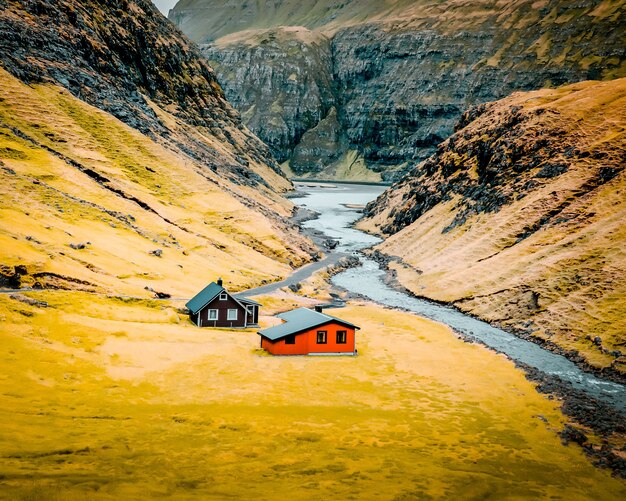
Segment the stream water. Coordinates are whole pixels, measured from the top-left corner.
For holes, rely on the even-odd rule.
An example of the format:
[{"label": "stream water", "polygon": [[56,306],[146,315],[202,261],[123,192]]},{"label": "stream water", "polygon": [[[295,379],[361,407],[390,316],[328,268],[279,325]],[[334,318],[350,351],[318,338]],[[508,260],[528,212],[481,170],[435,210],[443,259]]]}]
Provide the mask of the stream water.
[{"label": "stream water", "polygon": [[[537,345],[451,308],[413,297],[390,287],[383,282],[386,274],[375,261],[359,256],[363,265],[359,267],[349,269],[333,277],[331,282],[344,289],[366,297],[382,305],[404,309],[445,324],[465,336],[479,341],[515,360],[536,368],[548,375],[555,376],[594,397],[626,413],[626,389],[623,385],[603,380],[583,371],[566,358],[541,348]],[[360,211],[353,206],[363,205],[377,197],[386,188],[382,186],[359,185],[335,183],[331,184],[297,183],[297,187],[302,196],[291,200],[296,204],[318,212],[319,218],[302,223],[303,227],[322,232],[329,237],[339,241],[336,252],[353,253],[376,244],[381,239],[349,227],[360,217]]]}]

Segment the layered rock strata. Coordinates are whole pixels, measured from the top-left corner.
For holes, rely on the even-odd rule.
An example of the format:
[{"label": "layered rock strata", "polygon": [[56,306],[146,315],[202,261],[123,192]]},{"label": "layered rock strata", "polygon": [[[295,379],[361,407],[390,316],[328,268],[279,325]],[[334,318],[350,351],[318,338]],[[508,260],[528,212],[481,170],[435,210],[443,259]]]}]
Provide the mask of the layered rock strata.
[{"label": "layered rock strata", "polygon": [[[610,79],[625,75],[625,51],[622,37],[625,14],[623,2],[600,0],[578,3],[562,0],[499,2],[429,1],[385,3],[348,1],[338,4],[318,0],[295,4],[287,0],[271,2],[263,7],[249,2],[228,2],[228,10],[221,0],[180,1],[169,17],[203,46],[203,52],[211,60],[227,96],[243,114],[244,121],[269,145],[281,161],[291,159],[306,130],[316,127],[332,107],[336,108],[340,134],[344,139],[340,151],[357,150],[370,168],[382,172],[385,179],[395,178],[433,153],[437,145],[451,134],[455,123],[470,106],[504,97],[516,90],[530,90],[590,79]],[[294,171],[327,174],[320,170],[320,161],[327,166],[335,161],[331,158],[296,162]]]}]

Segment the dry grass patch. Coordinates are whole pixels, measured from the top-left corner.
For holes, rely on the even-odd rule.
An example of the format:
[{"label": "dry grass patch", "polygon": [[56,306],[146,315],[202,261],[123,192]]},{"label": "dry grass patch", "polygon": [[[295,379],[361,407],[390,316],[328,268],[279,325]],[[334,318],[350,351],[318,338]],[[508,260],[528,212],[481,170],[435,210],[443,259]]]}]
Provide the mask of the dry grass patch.
[{"label": "dry grass patch", "polygon": [[[27,86],[0,70],[0,86],[4,94],[0,104],[0,179],[0,265],[25,264],[31,272],[50,272],[88,282],[90,289],[138,295],[147,287],[188,298],[218,276],[222,276],[234,291],[286,276],[291,269],[309,259],[303,248],[308,246],[301,237],[291,232],[280,218],[290,215],[291,205],[276,194],[290,185],[266,166],[251,165],[250,169],[266,176],[276,190],[235,185],[170,144],[159,144],[106,113],[80,101],[61,88],[49,85]],[[185,136],[211,145],[219,141],[196,130],[185,130]],[[171,123],[173,134],[181,133],[182,124]],[[225,159],[232,155],[224,145],[219,145]],[[149,253],[158,249],[162,251],[161,258]],[[78,244],[85,244],[85,248],[71,248]],[[28,284],[36,281],[26,276]]]},{"label": "dry grass patch", "polygon": [[[447,328],[411,315],[367,305],[355,305],[332,313],[358,324],[358,357],[271,357],[260,355],[255,331],[198,329],[182,317],[175,323],[170,316],[178,303],[125,301],[91,294],[59,292],[46,294],[50,307],[37,308],[0,296],[3,375],[0,379],[0,395],[3,432],[0,436],[0,494],[9,499],[150,499],[163,496],[174,499],[258,498],[263,499],[336,499],[481,498],[487,496],[522,498],[618,499],[626,494],[625,485],[593,467],[578,448],[562,446],[556,433],[564,423],[555,403],[538,394],[511,362],[481,347],[460,342]],[[300,299],[285,296],[263,301],[277,311]],[[59,323],[46,319],[57,314]]]}]

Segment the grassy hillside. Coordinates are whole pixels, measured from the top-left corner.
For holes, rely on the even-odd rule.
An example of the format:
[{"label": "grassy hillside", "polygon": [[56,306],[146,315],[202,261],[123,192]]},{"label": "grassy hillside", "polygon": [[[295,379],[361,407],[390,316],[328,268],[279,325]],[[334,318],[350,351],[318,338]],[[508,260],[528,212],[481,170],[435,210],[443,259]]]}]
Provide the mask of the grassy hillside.
[{"label": "grassy hillside", "polygon": [[[112,115],[138,131],[185,154],[232,181],[251,186],[274,187],[279,191],[289,185],[267,171],[280,172],[266,146],[243,125],[239,115],[226,100],[211,68],[200,54],[196,46],[160,14],[150,0],[121,0],[117,2],[62,0],[10,0],[0,5],[0,31],[2,35],[1,66],[22,82],[32,84],[55,83],[69,90],[72,95]],[[172,118],[180,125],[173,127]]]},{"label": "grassy hillside", "polygon": [[[45,287],[75,288],[112,293],[152,295],[144,287],[188,298],[208,282],[220,276],[235,290],[283,277],[295,266],[308,259],[307,245],[283,219],[291,214],[291,205],[268,188],[260,189],[229,181],[168,143],[161,145],[104,112],[81,102],[64,89],[53,85],[27,86],[0,69],[0,174],[2,181],[0,203],[0,265],[5,276],[13,275],[13,266],[25,265],[29,274],[21,278],[24,286],[38,282]],[[203,142],[226,158],[234,154],[228,145],[191,127],[155,105],[155,109],[169,126],[173,137],[179,133]],[[249,169],[259,172],[279,190],[290,185],[265,165],[257,164]],[[149,253],[160,249],[161,257]]]},{"label": "grassy hillside", "polygon": [[[328,0],[274,0],[270,2],[255,2],[224,0],[180,0],[170,13],[170,18],[191,38],[199,43],[207,43],[237,32],[245,33],[285,26],[301,26],[331,35],[344,28],[366,23],[384,23],[392,30],[430,28],[446,33],[475,29],[495,22],[505,29],[513,27],[521,30],[535,23],[541,23],[546,28],[553,24],[562,25],[579,16],[590,16],[597,21],[605,19],[624,17],[624,0],[597,0],[574,6],[562,0],[480,0],[476,1],[468,0],[350,0],[339,2]],[[545,53],[550,47],[550,33],[546,33],[544,37],[535,44],[536,51]],[[571,40],[571,54],[575,53],[575,40]],[[507,45],[511,46],[519,41],[512,37]]]},{"label": "grassy hillside", "polygon": [[[276,0],[269,2],[234,2],[226,0],[180,0],[170,13],[170,18],[192,39],[202,43],[214,40],[230,34],[246,30],[260,30],[281,26],[303,26],[309,28],[318,28],[328,33],[340,26],[382,18],[398,13],[415,2],[410,0],[391,1],[369,0],[335,2],[328,0],[297,1],[289,0]],[[417,2],[423,6],[426,2],[422,1]]]},{"label": "grassy hillside", "polygon": [[624,308],[626,304],[626,213],[624,157],[626,150],[626,79],[606,83],[588,82],[551,90],[514,94],[509,98],[470,110],[463,118],[456,133],[439,147],[438,153],[419,166],[368,209],[369,217],[360,227],[390,235],[378,248],[381,252],[401,257],[403,264],[393,263],[401,283],[418,295],[452,303],[463,310],[583,355],[585,361],[597,367],[626,373]]},{"label": "grassy hillside", "polygon": [[[445,327],[410,315],[359,304],[336,313],[359,324],[358,357],[267,357],[258,352],[258,335],[252,332],[197,329],[175,312],[180,303],[100,298],[91,294],[60,292],[30,293],[32,299],[48,301],[48,308],[33,307],[0,295],[3,376],[0,380],[0,409],[4,433],[0,435],[0,499],[60,500],[83,499],[221,499],[229,497],[241,499],[391,499],[528,498],[619,499],[626,494],[624,484],[604,470],[595,469],[576,446],[562,446],[557,433],[564,425],[556,403],[538,394],[511,362],[479,346],[462,343]],[[262,298],[266,313],[292,307],[293,299]]]}]

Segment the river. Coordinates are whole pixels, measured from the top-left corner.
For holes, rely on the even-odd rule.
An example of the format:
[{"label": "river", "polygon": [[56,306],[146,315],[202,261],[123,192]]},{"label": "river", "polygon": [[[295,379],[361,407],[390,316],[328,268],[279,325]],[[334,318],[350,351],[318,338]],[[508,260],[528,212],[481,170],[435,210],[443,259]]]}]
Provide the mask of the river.
[{"label": "river", "polygon": [[[362,266],[342,272],[332,278],[333,284],[346,290],[368,298],[381,305],[408,310],[424,317],[446,324],[465,337],[477,340],[513,359],[535,368],[550,376],[555,376],[599,400],[626,413],[626,389],[623,385],[603,380],[583,371],[566,358],[546,350],[532,343],[451,308],[413,297],[390,287],[384,283],[386,272],[380,268],[377,262],[360,255]],[[295,183],[301,196],[291,199],[295,204],[319,212],[319,218],[302,223],[303,228],[319,231],[339,242],[334,252],[345,254],[356,253],[379,242],[378,238],[350,227],[360,216],[360,211],[353,206],[363,205],[377,197],[387,187],[379,186],[332,183]]]}]

